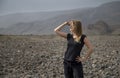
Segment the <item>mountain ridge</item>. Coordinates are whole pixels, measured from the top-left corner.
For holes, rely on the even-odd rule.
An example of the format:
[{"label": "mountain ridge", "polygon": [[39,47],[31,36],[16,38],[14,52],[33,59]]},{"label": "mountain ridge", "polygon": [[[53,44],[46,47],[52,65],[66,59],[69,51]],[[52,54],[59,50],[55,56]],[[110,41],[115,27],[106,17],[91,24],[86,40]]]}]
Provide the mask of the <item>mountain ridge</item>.
[{"label": "mountain ridge", "polygon": [[[76,20],[80,20],[82,22],[84,31],[86,33],[88,33],[88,28],[86,28],[90,25],[88,24],[95,24],[96,22],[101,20],[108,24],[108,28],[112,28],[114,31],[111,32],[111,33],[115,31],[117,27],[118,28],[119,28],[120,22],[119,23],[120,19],[119,17],[120,15],[120,1],[114,1],[116,2],[112,2],[101,5],[95,8],[81,9],[70,10],[64,11],[59,11],[59,13],[57,12],[54,14],[54,12],[50,12],[53,13],[53,14],[46,13],[46,15],[43,14],[43,17],[40,17],[43,19],[39,19],[39,17],[37,18],[40,20],[36,20],[29,22],[20,22],[13,24],[11,24],[11,26],[2,30],[1,32],[0,30],[0,33],[5,34],[54,34],[53,29],[57,26],[61,24],[62,22],[75,19]],[[116,25],[118,26],[114,28],[113,26],[114,26]],[[96,25],[92,26],[95,27],[95,26]],[[100,32],[101,32],[102,31],[97,31]],[[106,34],[108,32],[104,33]],[[37,14],[39,15],[39,13]],[[108,30],[104,30],[106,31]],[[98,33],[100,34],[102,33]],[[50,15],[47,15],[48,14]]]}]

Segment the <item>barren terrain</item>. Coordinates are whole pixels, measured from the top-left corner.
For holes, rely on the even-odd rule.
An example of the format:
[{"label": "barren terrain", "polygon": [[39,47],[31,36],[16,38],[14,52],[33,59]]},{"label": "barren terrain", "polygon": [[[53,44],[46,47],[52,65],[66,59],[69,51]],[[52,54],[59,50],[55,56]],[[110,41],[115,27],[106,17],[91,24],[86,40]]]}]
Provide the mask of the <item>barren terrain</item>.
[{"label": "barren terrain", "polygon": [[[47,35],[40,36],[36,35],[18,36],[2,36],[1,34],[0,39],[0,78],[64,78],[63,67],[63,61],[64,53],[66,49],[66,42],[68,42],[64,39],[54,35],[50,35],[46,36]],[[85,78],[120,78],[120,36],[87,36],[93,45],[94,47],[94,51],[90,58],[90,59],[85,62],[83,62],[84,72]],[[81,52],[83,57],[86,54],[87,50],[86,46],[85,45]]]}]

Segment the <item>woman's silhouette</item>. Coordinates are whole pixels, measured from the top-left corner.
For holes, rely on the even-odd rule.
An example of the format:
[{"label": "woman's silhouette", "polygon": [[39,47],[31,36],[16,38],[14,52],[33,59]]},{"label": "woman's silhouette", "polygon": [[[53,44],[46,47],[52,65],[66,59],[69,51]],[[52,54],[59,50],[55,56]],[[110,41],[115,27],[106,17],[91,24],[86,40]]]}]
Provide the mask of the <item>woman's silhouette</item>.
[{"label": "woman's silhouette", "polygon": [[[89,57],[93,51],[93,47],[90,42],[86,35],[82,33],[82,26],[80,21],[76,20],[70,20],[72,21],[65,22],[60,25],[54,29],[54,33],[55,32],[60,36],[65,38],[66,40],[67,38],[67,47],[64,57],[64,70],[65,78],[84,78],[83,71],[83,69],[82,62],[86,61]],[[86,47],[87,45],[88,51],[87,49],[87,54],[83,57],[80,56],[80,53],[85,43]],[[66,33],[60,30],[65,26],[70,26],[70,29],[71,33]]]}]

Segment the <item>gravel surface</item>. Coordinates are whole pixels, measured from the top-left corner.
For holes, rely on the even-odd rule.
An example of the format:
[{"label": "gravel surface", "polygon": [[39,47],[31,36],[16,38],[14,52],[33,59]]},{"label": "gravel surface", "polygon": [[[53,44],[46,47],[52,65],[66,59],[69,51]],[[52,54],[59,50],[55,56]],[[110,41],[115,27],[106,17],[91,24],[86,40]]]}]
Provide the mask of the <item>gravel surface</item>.
[{"label": "gravel surface", "polygon": [[[64,53],[66,49],[66,40],[57,36],[52,35],[46,36],[47,35],[41,36],[34,36],[30,35],[32,36],[0,36],[0,78],[64,78],[63,67],[63,59]],[[94,47],[94,51],[90,58],[85,62],[83,62],[84,72],[84,74],[85,78],[120,78],[120,36],[88,36],[89,40],[90,40]],[[81,56],[83,56],[86,54],[87,50],[86,46],[84,46],[83,50],[82,48]]]}]

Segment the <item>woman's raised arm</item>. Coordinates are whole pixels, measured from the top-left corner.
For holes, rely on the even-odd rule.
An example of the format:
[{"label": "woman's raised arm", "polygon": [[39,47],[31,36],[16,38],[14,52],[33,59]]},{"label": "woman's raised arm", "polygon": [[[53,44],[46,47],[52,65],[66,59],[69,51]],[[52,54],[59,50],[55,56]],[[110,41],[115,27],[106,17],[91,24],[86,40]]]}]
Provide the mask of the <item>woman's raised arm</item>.
[{"label": "woman's raised arm", "polygon": [[63,23],[54,29],[54,33],[55,32],[60,36],[66,38],[67,38],[67,33],[61,31],[61,30],[64,26],[68,25],[68,22],[65,22]]}]

